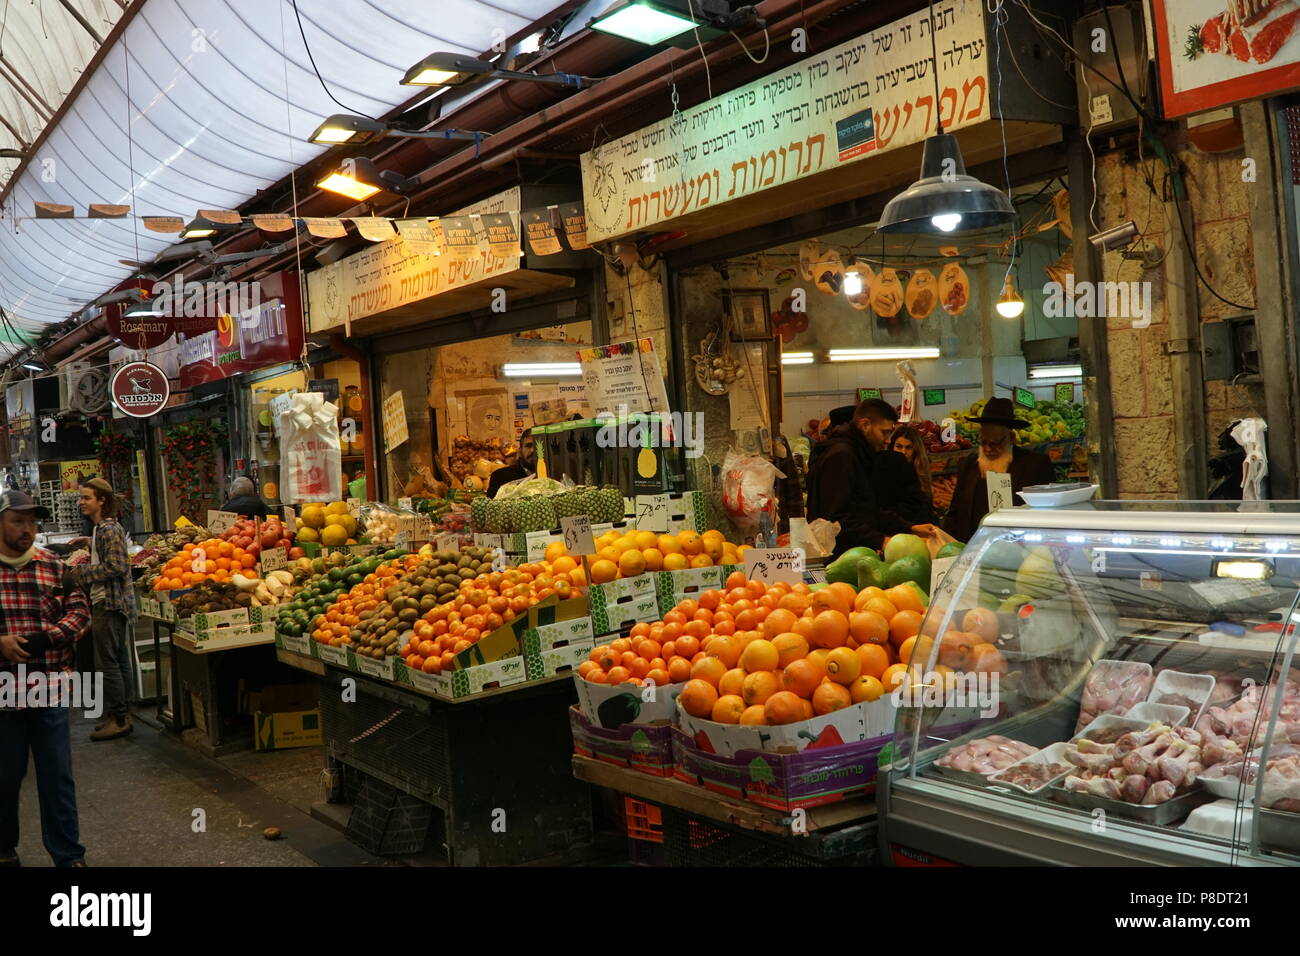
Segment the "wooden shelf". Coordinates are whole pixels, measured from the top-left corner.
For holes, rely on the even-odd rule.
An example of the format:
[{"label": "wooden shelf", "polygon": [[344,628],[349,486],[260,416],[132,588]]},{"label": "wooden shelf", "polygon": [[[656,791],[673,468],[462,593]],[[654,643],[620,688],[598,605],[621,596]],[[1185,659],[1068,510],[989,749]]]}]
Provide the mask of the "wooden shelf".
[{"label": "wooden shelf", "polygon": [[[677,779],[654,776],[575,754],[572,759],[574,776],[581,780],[658,804],[672,806],[687,813],[745,829],[793,838],[790,813],[735,799]],[[876,819],[876,805],[873,799],[861,797],[809,809],[806,813],[805,826],[809,834],[853,824],[868,823]]]}]

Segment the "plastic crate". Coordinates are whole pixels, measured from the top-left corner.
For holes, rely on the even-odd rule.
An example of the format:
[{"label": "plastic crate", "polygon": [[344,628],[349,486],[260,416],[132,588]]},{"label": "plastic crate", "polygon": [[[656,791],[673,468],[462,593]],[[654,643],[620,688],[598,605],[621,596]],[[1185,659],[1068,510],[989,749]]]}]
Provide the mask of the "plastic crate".
[{"label": "plastic crate", "polygon": [[662,823],[662,811],[657,805],[626,796],[624,800],[624,817],[627,835],[630,839],[662,844],[664,838]]},{"label": "plastic crate", "polygon": [[870,865],[875,850],[862,843],[856,851],[828,857],[824,842],[814,837],[781,837],[725,827],[666,806],[663,813],[664,848],[667,866],[679,867],[813,867]]},{"label": "plastic crate", "polygon": [[376,855],[406,855],[420,853],[425,849],[433,813],[432,807],[366,774],[357,772],[348,775],[358,777],[353,806],[345,832],[348,840]]}]

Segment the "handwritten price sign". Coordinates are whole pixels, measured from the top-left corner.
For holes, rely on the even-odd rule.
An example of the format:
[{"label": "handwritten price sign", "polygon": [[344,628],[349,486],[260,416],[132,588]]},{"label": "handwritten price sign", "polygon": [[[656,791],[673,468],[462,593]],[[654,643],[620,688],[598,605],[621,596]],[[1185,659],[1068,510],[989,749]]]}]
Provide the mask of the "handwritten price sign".
[{"label": "handwritten price sign", "polygon": [[271,571],[286,568],[288,560],[285,550],[281,547],[276,547],[263,550],[259,555],[262,574],[266,574]]},{"label": "handwritten price sign", "polygon": [[565,545],[569,555],[578,556],[594,553],[596,549],[589,516],[585,515],[560,518]]},{"label": "handwritten price sign", "polygon": [[210,532],[214,535],[221,535],[238,521],[238,514],[233,512],[209,510],[207,514],[207,525]]},{"label": "handwritten price sign", "polygon": [[648,495],[638,495],[635,500],[635,522],[638,530],[659,533],[669,533],[669,497],[667,493]]},{"label": "handwritten price sign", "polygon": [[745,574],[747,578],[770,584],[781,582],[794,583],[802,583],[805,564],[805,555],[803,550],[798,548],[780,548],[776,549],[751,549],[746,551],[744,557]]}]

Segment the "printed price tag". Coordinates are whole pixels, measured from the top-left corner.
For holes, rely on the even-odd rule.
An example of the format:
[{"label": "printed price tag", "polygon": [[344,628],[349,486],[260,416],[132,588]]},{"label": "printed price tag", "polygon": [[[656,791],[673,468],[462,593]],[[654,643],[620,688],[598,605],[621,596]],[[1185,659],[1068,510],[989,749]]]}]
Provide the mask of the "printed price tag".
[{"label": "printed price tag", "polygon": [[207,514],[207,526],[210,532],[215,535],[220,535],[231,527],[237,522],[239,517],[237,513],[224,511],[209,510]]},{"label": "printed price tag", "polygon": [[288,559],[285,550],[281,547],[273,547],[260,552],[260,564],[263,575],[271,571],[287,567]]},{"label": "printed price tag", "polygon": [[923,389],[923,401],[926,406],[946,404],[946,389]]},{"label": "printed price tag", "polygon": [[638,530],[659,533],[668,533],[670,516],[669,493],[636,496],[634,512],[635,516],[635,524]]},{"label": "printed price tag", "polygon": [[1074,383],[1057,383],[1054,388],[1056,402],[1073,402],[1074,398],[1075,387]]},{"label": "printed price tag", "polygon": [[397,507],[409,511],[414,510],[411,497],[399,497],[397,500]]},{"label": "printed price tag", "polygon": [[803,550],[798,548],[756,549],[746,550],[744,557],[745,574],[747,578],[771,584],[781,582],[802,583],[805,564],[805,555]]},{"label": "printed price tag", "polygon": [[988,503],[988,512],[993,513],[1002,509],[1012,507],[1014,503],[1012,488],[1012,480],[1009,473],[989,472],[986,476]]},{"label": "printed price tag", "polygon": [[882,392],[880,388],[859,388],[857,391],[858,401],[860,402],[872,399],[882,399]]},{"label": "printed price tag", "polygon": [[1017,387],[1013,390],[1014,403],[1028,409],[1033,409],[1035,406],[1035,400],[1032,392],[1028,389]]},{"label": "printed price tag", "polygon": [[584,515],[560,518],[563,536],[567,551],[572,557],[594,553],[596,549],[589,515]]}]

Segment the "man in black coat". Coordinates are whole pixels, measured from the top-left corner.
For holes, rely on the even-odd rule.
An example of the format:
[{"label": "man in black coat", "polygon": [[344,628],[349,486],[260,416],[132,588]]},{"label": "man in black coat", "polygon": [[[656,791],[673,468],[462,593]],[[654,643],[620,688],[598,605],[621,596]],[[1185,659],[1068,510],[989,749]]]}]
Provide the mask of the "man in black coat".
[{"label": "man in black coat", "polygon": [[988,492],[986,474],[992,472],[1011,473],[1013,495],[1028,486],[1055,482],[1055,468],[1047,456],[1015,445],[1013,430],[1027,427],[1027,421],[1016,418],[1012,401],[1006,398],[990,398],[981,416],[969,420],[980,425],[979,450],[962,462],[950,509],[943,529],[958,541],[969,542],[988,511]]},{"label": "man in black coat", "polygon": [[883,450],[899,417],[892,406],[880,399],[868,399],[858,405],[850,421],[833,429],[812,451],[809,468],[807,517],[810,521],[819,518],[840,523],[841,529],[835,545],[835,555],[858,545],[881,549],[886,537],[901,533],[930,534],[932,512],[912,465],[899,453]]}]

